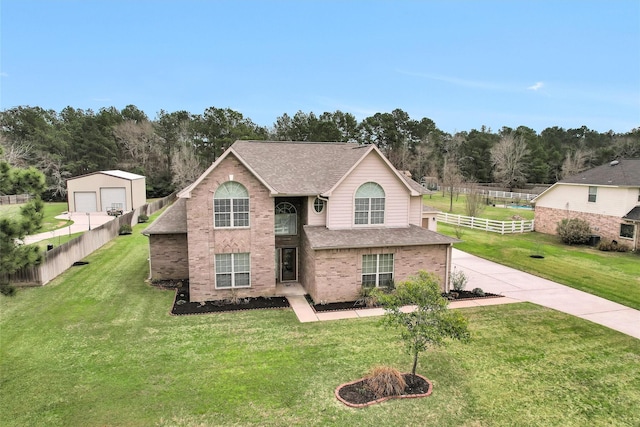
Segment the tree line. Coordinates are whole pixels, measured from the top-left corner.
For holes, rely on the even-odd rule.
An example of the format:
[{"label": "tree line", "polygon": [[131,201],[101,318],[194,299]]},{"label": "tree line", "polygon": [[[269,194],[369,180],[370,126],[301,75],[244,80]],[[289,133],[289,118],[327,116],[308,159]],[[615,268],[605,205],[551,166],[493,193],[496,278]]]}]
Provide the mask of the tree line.
[{"label": "tree line", "polygon": [[161,109],[152,120],[133,104],[119,110],[113,106],[95,111],[68,107],[59,112],[38,107],[21,106],[0,111],[0,145],[3,149],[2,158],[13,167],[35,167],[46,176],[45,200],[64,200],[67,178],[101,170],[120,169],[146,176],[148,197],[163,196],[192,182],[237,139],[263,140],[351,142],[376,145],[398,169],[409,171],[415,180],[448,185],[465,182],[489,183],[495,182],[508,189],[520,188],[526,183],[551,184],[564,177],[618,158],[640,157],[640,126],[626,133],[598,132],[584,126],[576,129],[549,127],[539,133],[525,126],[494,131],[485,127],[451,134],[441,131],[430,118],[413,119],[400,108],[388,113],[378,113],[359,121],[352,114],[339,111],[317,114],[299,111],[292,116],[285,113],[270,127],[259,126],[241,113],[228,108],[209,107],[201,115],[183,111],[168,112]]}]

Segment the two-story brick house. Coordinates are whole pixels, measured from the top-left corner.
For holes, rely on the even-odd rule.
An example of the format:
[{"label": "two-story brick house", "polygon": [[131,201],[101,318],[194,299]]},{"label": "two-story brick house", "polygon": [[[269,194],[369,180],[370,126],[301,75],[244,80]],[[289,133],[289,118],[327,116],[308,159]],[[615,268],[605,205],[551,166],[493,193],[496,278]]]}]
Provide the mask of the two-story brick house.
[{"label": "two-story brick house", "polygon": [[621,159],[591,169],[559,181],[532,200],[535,204],[535,231],[555,235],[558,222],[565,218],[581,218],[589,223],[593,233],[604,239],[613,240],[624,243],[637,250],[640,245],[640,159]]},{"label": "two-story brick house", "polygon": [[299,282],[315,301],[337,302],[357,299],[362,286],[382,286],[392,281],[402,280],[422,269],[434,272],[441,278],[444,291],[448,280],[452,245],[456,240],[421,227],[423,212],[423,187],[395,169],[375,146],[344,143],[237,141],[191,185],[179,193],[177,201],[144,232],[150,239],[151,277],[157,279],[189,279],[190,301],[205,301],[229,298],[232,293],[240,297],[277,295],[278,284]]}]

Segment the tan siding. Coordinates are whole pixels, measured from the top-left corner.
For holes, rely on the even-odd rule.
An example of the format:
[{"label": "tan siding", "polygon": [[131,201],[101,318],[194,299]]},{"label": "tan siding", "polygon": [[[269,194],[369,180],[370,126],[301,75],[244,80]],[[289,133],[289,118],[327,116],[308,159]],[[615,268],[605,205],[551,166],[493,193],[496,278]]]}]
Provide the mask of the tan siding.
[{"label": "tan siding", "polygon": [[[127,179],[99,173],[93,174],[68,180],[67,185],[69,212],[75,212],[74,192],[95,192],[97,195],[97,207],[98,211],[105,211],[108,207],[101,206],[100,188],[125,188],[126,192],[126,200],[127,210],[136,209],[146,203],[146,190],[145,179],[140,179],[131,181]],[[133,199],[133,207],[131,205]]]},{"label": "tan siding", "polygon": [[420,194],[420,196],[414,196],[410,197],[410,204],[409,223],[414,225],[421,226],[422,218],[423,202],[423,198]]},{"label": "tan siding", "polygon": [[327,211],[327,207],[325,203],[325,209],[320,213],[315,212],[314,207],[315,196],[311,196],[313,197],[308,197],[307,204],[307,212],[308,212],[306,224],[310,225],[319,226],[326,226]]},{"label": "tan siding", "polygon": [[[328,229],[345,229],[354,227],[354,199],[357,189],[363,184],[370,181],[382,186],[385,192],[385,222],[383,226],[390,227],[407,227],[409,223],[409,217],[408,212],[410,203],[409,199],[410,195],[407,188],[376,153],[372,151],[346,178],[334,191],[330,198],[329,215],[327,221]],[[415,224],[420,225],[419,221]]]},{"label": "tan siding", "polygon": [[579,185],[558,184],[536,199],[536,207],[575,211],[587,213],[622,217],[634,207],[638,202],[638,188],[626,188],[597,186],[597,193],[596,202],[588,202],[589,185]]}]

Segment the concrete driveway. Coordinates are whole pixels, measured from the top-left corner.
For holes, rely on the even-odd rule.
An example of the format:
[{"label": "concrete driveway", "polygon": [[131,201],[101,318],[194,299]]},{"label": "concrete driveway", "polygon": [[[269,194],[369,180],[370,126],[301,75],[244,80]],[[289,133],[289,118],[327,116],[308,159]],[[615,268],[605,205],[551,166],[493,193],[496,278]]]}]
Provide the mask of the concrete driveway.
[{"label": "concrete driveway", "polygon": [[467,290],[479,287],[488,292],[500,294],[515,300],[530,302],[576,316],[605,326],[636,338],[640,339],[640,311],[625,306],[551,281],[492,262],[458,250],[453,249],[453,266],[465,272],[469,280]]},{"label": "concrete driveway", "polygon": [[115,217],[107,215],[106,212],[75,213],[67,213],[57,216],[56,219],[73,221],[72,225],[67,227],[61,228],[53,231],[41,233],[25,237],[24,242],[26,245],[59,236],[63,236],[90,230],[114,219]]}]

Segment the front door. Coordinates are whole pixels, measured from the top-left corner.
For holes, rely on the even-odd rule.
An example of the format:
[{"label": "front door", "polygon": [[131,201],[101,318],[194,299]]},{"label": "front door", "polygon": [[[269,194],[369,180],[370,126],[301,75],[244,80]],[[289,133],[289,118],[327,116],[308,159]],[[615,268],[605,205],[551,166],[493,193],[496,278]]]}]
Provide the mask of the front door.
[{"label": "front door", "polygon": [[297,248],[281,248],[280,267],[281,273],[280,277],[282,282],[291,281],[297,281]]}]

